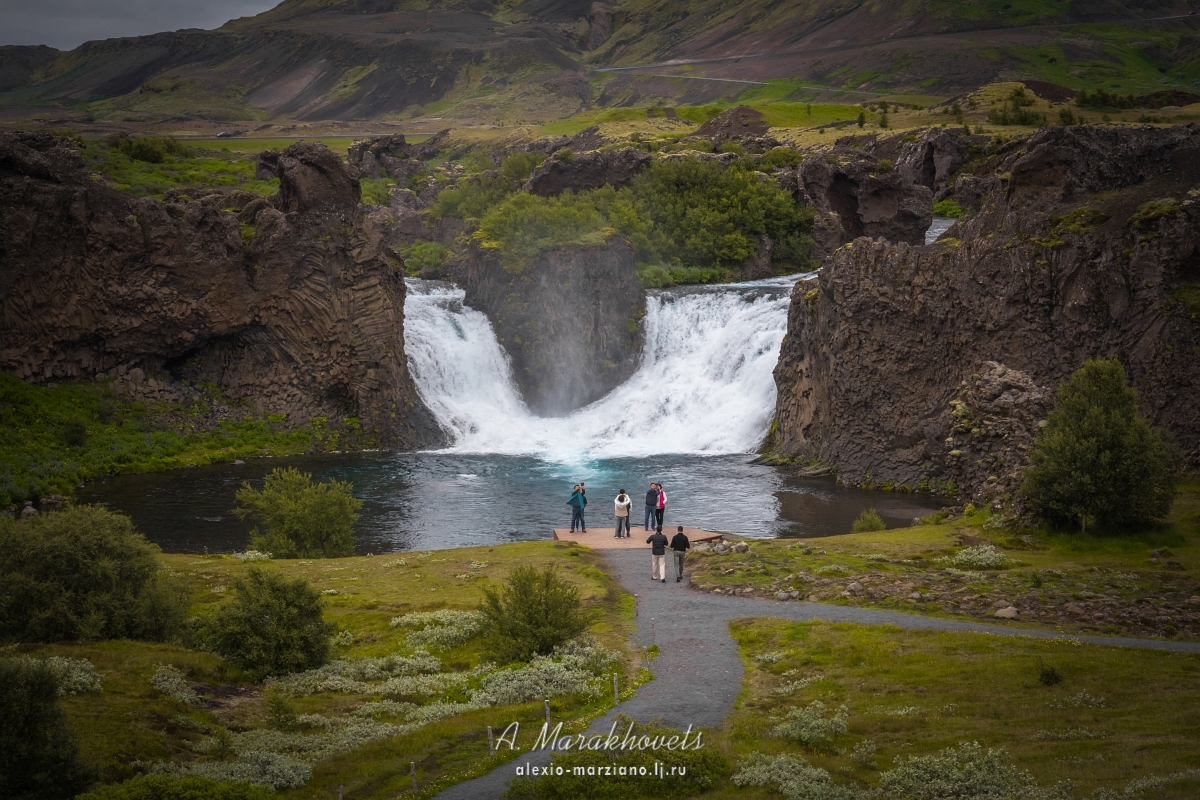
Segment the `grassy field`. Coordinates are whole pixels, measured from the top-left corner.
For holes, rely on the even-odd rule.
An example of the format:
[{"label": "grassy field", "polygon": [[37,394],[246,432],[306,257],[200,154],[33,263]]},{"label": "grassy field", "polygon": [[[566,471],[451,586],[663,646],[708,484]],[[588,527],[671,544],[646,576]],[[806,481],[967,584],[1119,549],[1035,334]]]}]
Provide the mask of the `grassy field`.
[{"label": "grassy field", "polygon": [[[963,741],[1006,750],[1017,767],[1029,771],[1045,787],[1069,778],[1075,782],[1074,798],[1098,789],[1121,790],[1133,779],[1195,771],[1192,777],[1153,789],[1152,797],[1172,800],[1195,797],[1200,790],[1200,755],[1194,744],[1200,733],[1200,655],[1142,651],[1027,639],[1012,639],[976,634],[903,631],[896,628],[754,619],[735,622],[731,627],[746,669],[742,695],[714,744],[737,763],[752,751],[797,754],[829,772],[838,783],[866,788],[877,785],[880,771],[893,767],[894,759],[932,754]],[[791,708],[803,707],[816,700],[825,703],[827,716],[844,703],[848,712],[848,731],[821,747],[808,747],[773,736],[773,730]],[[709,796],[714,798],[779,797],[770,789],[738,789],[727,783]],[[875,745],[874,759],[855,761],[853,747],[868,740]],[[1055,669],[1062,682],[1045,686],[1040,679],[1042,665]]]},{"label": "grassy field", "polygon": [[[798,590],[799,597],[851,605],[876,607],[1001,624],[1097,634],[1118,634],[1148,637],[1200,639],[1200,521],[1200,487],[1193,483],[1181,487],[1167,525],[1137,536],[1085,536],[1041,530],[1015,533],[989,525],[986,511],[947,521],[935,515],[926,519],[931,523],[907,528],[800,541],[774,540],[752,542],[748,553],[703,551],[690,558],[693,585],[705,590],[773,597],[779,591]],[[979,568],[956,560],[964,548],[992,545],[1007,559],[1003,567]],[[994,618],[1000,602],[1020,608],[1020,619],[1008,621]]]},{"label": "grassy field", "polygon": [[[413,652],[405,641],[406,629],[390,626],[391,618],[411,612],[444,609],[474,609],[482,597],[481,587],[500,582],[512,567],[525,563],[551,567],[580,589],[585,605],[595,609],[599,619],[590,632],[603,645],[622,654],[616,668],[625,695],[647,676],[637,659],[626,653],[625,642],[632,628],[633,602],[597,564],[594,552],[565,543],[539,542],[329,560],[272,562],[265,567],[306,579],[325,596],[326,618],[337,624],[347,645],[336,647],[335,659],[355,659]],[[205,760],[194,749],[211,732],[223,727],[241,736],[264,727],[264,685],[249,683],[237,669],[211,655],[171,645],[121,641],[79,645],[19,646],[19,653],[89,658],[105,679],[103,693],[68,696],[61,701],[80,734],[83,754],[99,766],[105,783],[134,775],[137,761],[186,763]],[[496,706],[437,719],[410,733],[379,738],[316,763],[308,785],[282,793],[288,798],[329,798],[343,784],[355,799],[393,797],[410,786],[409,762],[416,762],[421,797],[431,796],[440,788],[503,762],[503,757],[488,759],[486,725],[499,729],[520,720],[523,731],[539,726],[544,711],[540,701]],[[163,555],[163,568],[190,588],[194,614],[204,614],[225,597],[233,581],[252,566],[226,556]],[[365,702],[420,699],[347,692],[320,691],[309,694],[299,692],[290,700],[297,713],[344,720]],[[611,682],[596,695],[571,695],[551,698],[552,715],[573,731],[612,705]],[[203,701],[191,707],[154,690],[149,681],[160,663],[180,668]],[[458,646],[432,650],[446,672],[464,673],[477,668],[484,656],[476,638]],[[425,698],[462,702],[460,687]]]}]

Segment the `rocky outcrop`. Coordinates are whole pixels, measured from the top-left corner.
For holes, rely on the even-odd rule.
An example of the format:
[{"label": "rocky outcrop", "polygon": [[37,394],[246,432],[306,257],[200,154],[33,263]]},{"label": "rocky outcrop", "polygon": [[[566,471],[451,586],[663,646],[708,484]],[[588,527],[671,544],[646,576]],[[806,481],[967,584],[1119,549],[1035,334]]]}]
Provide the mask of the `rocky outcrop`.
[{"label": "rocky outcrop", "polygon": [[515,380],[529,408],[541,415],[562,415],[602,397],[633,374],[643,337],[639,321],[645,312],[645,295],[637,280],[632,246],[617,237],[603,246],[559,248],[543,252],[516,270],[504,266],[492,252],[476,249],[471,252],[464,283],[466,304],[483,312],[490,318],[498,339],[511,358]]},{"label": "rocky outcrop", "polygon": [[[357,187],[335,156],[321,145],[293,145],[279,156],[281,193],[269,203],[246,194],[214,195],[187,202],[137,198],[105,188],[91,179],[74,147],[46,136],[4,135],[0,137],[0,368],[32,382],[85,378],[118,378],[170,399],[182,383],[212,383],[228,397],[301,425],[317,417],[360,420],[365,439],[392,446],[417,447],[438,443],[443,437],[417,396],[403,351],[403,277],[366,241],[360,229]],[[255,212],[244,232],[231,208]]]},{"label": "rocky outcrop", "polygon": [[738,106],[720,113],[700,126],[692,135],[720,141],[745,137],[762,137],[770,130],[761,112],[746,106]]},{"label": "rocky outcrop", "polygon": [[357,173],[359,177],[372,179],[393,178],[405,185],[411,177],[424,168],[423,162],[413,157],[414,147],[407,143],[405,136],[399,134],[369,138],[354,142],[348,150],[348,163],[352,173]]},{"label": "rocky outcrop", "polygon": [[652,158],[650,154],[633,148],[625,148],[574,154],[569,157],[552,157],[543,162],[531,175],[523,188],[531,193],[546,197],[556,196],[567,190],[578,192],[602,187],[608,185],[618,188],[625,186],[639,173],[650,165]]},{"label": "rocky outcrop", "polygon": [[826,153],[806,157],[798,169],[798,198],[814,209],[813,256],[819,262],[839,247],[861,236],[884,239],[896,243],[923,244],[925,232],[932,222],[932,193],[927,186],[912,181],[895,169],[891,161],[848,147],[838,146]]},{"label": "rocky outcrop", "polygon": [[1151,420],[1169,429],[1184,451],[1196,457],[1200,426],[1193,399],[1200,391],[1200,327],[1177,290],[1200,283],[1200,128],[1052,128],[984,154],[958,178],[979,186],[979,209],[930,247],[859,239],[833,254],[815,282],[796,286],[776,377],[779,392],[773,446],[778,453],[834,464],[845,483],[955,487],[979,501],[1005,500],[1020,480],[1028,447],[1052,403],[1052,390],[1090,357],[1119,357]]},{"label": "rocky outcrop", "polygon": [[896,171],[904,181],[926,187],[935,193],[947,186],[952,177],[966,164],[970,155],[969,139],[957,129],[930,128],[915,142],[903,144],[895,164]]}]

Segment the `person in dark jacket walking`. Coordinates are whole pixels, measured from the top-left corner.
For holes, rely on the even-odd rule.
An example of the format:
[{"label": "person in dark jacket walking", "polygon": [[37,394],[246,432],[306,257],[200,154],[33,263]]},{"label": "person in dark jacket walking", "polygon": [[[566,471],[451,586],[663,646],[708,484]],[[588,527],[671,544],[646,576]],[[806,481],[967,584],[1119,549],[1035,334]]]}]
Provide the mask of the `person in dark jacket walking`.
[{"label": "person in dark jacket walking", "polygon": [[677,532],[670,542],[670,546],[673,552],[675,566],[675,570],[677,575],[676,581],[680,582],[683,575],[683,569],[686,552],[690,547],[690,542],[687,536],[685,535],[683,526],[678,526]]},{"label": "person in dark jacket walking", "polygon": [[646,509],[644,526],[646,531],[651,530],[654,523],[658,501],[658,492],[656,484],[651,483],[650,487],[646,493],[645,504]]},{"label": "person in dark jacket walking", "polygon": [[663,535],[660,527],[651,536],[646,539],[647,543],[652,545],[652,580],[660,580],[665,583],[665,553],[668,542],[667,538]]},{"label": "person in dark jacket walking", "polygon": [[577,522],[582,532],[586,533],[586,525],[584,519],[584,509],[586,505],[586,498],[582,492],[580,485],[575,485],[572,494],[567,502],[572,508],[571,532],[575,532]]}]

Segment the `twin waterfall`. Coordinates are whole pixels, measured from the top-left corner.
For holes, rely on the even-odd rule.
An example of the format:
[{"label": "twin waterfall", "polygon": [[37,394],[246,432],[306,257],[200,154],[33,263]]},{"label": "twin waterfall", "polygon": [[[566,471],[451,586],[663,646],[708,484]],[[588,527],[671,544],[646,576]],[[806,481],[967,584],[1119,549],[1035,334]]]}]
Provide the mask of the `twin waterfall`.
[{"label": "twin waterfall", "polygon": [[645,343],[640,367],[609,395],[562,418],[535,417],[526,407],[513,381],[509,361],[484,314],[463,305],[464,291],[450,284],[409,279],[405,309],[405,347],[419,394],[454,441],[452,450],[465,453],[527,455],[558,462],[676,453],[713,455],[751,452],[762,442],[774,411],[776,390],[772,375],[786,327],[790,293],[797,276],[747,283],[649,292],[645,320]]}]

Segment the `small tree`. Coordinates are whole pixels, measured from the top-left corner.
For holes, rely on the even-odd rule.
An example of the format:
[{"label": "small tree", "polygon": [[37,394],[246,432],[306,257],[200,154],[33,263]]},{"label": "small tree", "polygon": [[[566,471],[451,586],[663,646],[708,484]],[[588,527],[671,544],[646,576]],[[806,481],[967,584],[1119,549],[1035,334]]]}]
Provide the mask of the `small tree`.
[{"label": "small tree", "polygon": [[1165,432],[1154,429],[1138,410],[1136,391],[1127,385],[1123,366],[1115,360],[1090,360],[1058,389],[1057,405],[1030,451],[1030,465],[1022,488],[1032,507],[1046,518],[1063,523],[1077,520],[1085,534],[1091,518],[1102,526],[1118,528],[1158,522],[1166,517],[1173,501],[1177,456]]},{"label": "small tree", "polygon": [[866,117],[865,112],[860,111],[856,120],[858,128],[863,128],[866,122]]},{"label": "small tree", "polygon": [[870,508],[863,511],[855,520],[852,526],[852,532],[856,533],[881,531],[886,529],[886,524],[878,513],[874,508]]},{"label": "small tree", "polygon": [[584,633],[594,616],[584,609],[578,589],[563,579],[550,567],[541,572],[531,565],[523,565],[512,570],[500,592],[485,586],[485,599],[479,610],[487,617],[489,634],[486,641],[489,651],[501,664],[528,660],[535,654],[548,655],[558,646]]},{"label": "small tree", "polygon": [[236,498],[240,505],[233,511],[241,520],[252,516],[265,530],[256,527],[251,533],[253,549],[270,553],[277,558],[340,557],[354,555],[354,528],[362,502],[354,497],[352,483],[335,480],[314,485],[311,474],[300,472],[294,468],[274,469],[266,478],[262,490],[256,490],[247,482],[237,491]]},{"label": "small tree", "polygon": [[88,787],[93,779],[93,770],[80,759],[74,734],[64,713],[57,705],[58,683],[51,668],[43,662],[21,659],[0,659],[0,797],[16,800],[56,800],[73,797]]},{"label": "small tree", "polygon": [[122,638],[158,640],[169,639],[182,632],[188,601],[182,588],[159,574],[158,549],[136,532],[130,519],[97,506],[73,506],[61,511],[36,515],[27,520],[0,519],[0,642],[44,642]]},{"label": "small tree", "polygon": [[276,572],[251,568],[246,579],[235,581],[233,598],[220,607],[202,633],[208,644],[214,651],[245,670],[254,679],[283,675],[322,666],[329,659],[330,641],[336,626],[323,620],[321,597],[302,579],[289,580]]}]

